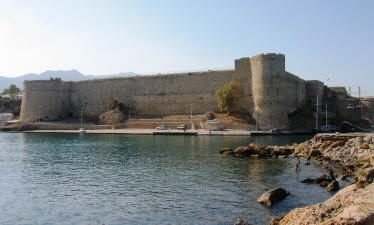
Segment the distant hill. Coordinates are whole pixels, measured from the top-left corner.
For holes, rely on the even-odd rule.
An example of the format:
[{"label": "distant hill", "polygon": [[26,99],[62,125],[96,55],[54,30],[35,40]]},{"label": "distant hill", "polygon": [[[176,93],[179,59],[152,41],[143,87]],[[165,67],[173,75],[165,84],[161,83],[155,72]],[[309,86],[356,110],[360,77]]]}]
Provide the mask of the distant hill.
[{"label": "distant hill", "polygon": [[51,78],[51,77],[56,78],[61,78],[61,80],[68,81],[75,81],[92,79],[99,78],[122,77],[131,76],[135,76],[136,74],[132,72],[120,73],[116,74],[104,75],[85,75],[76,70],[72,69],[74,70],[58,70],[54,71],[52,70],[48,70],[40,74],[29,73],[18,77],[10,77],[0,76],[0,93],[6,88],[7,88],[12,84],[14,84],[21,89],[23,89],[23,81],[26,80],[47,80]]}]

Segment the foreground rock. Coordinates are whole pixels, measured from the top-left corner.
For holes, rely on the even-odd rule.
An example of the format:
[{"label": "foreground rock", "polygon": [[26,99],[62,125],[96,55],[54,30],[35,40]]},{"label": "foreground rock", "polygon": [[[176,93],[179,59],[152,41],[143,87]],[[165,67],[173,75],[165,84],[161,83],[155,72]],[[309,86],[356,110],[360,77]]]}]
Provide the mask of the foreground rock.
[{"label": "foreground rock", "polygon": [[[357,182],[337,192],[333,197],[322,203],[302,208],[294,209],[280,220],[279,224],[283,225],[290,224],[344,224],[348,225],[369,224],[374,224],[374,145],[372,136],[356,137],[333,135],[317,135],[312,139],[297,145],[292,155],[295,156],[302,156],[306,158],[313,159],[318,163],[325,164],[335,168],[341,168],[343,172],[342,178],[349,176],[353,176]],[[330,177],[324,175],[319,178],[313,179],[305,179],[304,182],[309,183],[317,183],[323,187],[328,183],[326,190],[331,191],[337,191],[339,188],[339,184],[330,169]]]},{"label": "foreground rock", "polygon": [[281,225],[292,225],[296,224],[303,225],[320,224],[324,225],[339,224],[351,225],[366,224],[374,224],[374,182],[364,188],[358,188],[354,183],[338,192],[331,198],[321,204],[314,205],[303,208],[298,208],[293,210],[282,218],[279,223]]},{"label": "foreground rock", "polygon": [[303,143],[284,146],[271,146],[263,147],[256,144],[250,144],[246,146],[237,147],[235,150],[225,151],[219,151],[223,156],[246,157],[260,158],[273,157],[279,157],[281,158],[289,156],[298,157],[303,157],[307,159],[308,165],[310,160],[314,160],[316,163],[328,165],[331,169],[330,174],[330,179],[317,183],[325,187],[335,179],[333,176],[333,170],[343,170],[343,178],[350,176],[359,181],[362,187],[372,182],[374,178],[374,136],[359,137],[339,135],[316,135],[314,138]]},{"label": "foreground rock", "polygon": [[[352,177],[356,180],[356,183],[346,187],[338,192],[331,198],[322,203],[293,210],[279,220],[274,218],[270,224],[292,225],[297,224],[323,224],[327,225],[338,224],[352,225],[367,224],[374,224],[374,135],[369,135],[363,136],[359,134],[356,136],[338,135],[317,135],[312,139],[300,144],[295,144],[291,146],[275,146],[261,147],[254,145],[246,146],[238,148],[232,151],[232,156],[239,157],[253,156],[260,157],[282,157],[286,156],[303,157],[307,160],[308,164],[312,160],[319,164],[325,164],[329,171],[329,176],[323,175],[318,178],[308,178],[302,181],[305,183],[318,185],[324,187],[329,191],[333,192],[339,190],[339,184],[335,177],[334,172],[339,170],[342,173],[341,180]],[[271,201],[259,199],[261,203],[269,205]],[[265,199],[267,193],[260,197]],[[235,151],[238,153],[236,156]]]},{"label": "foreground rock", "polygon": [[264,205],[271,206],[275,203],[281,201],[287,197],[290,193],[285,190],[281,188],[276,188],[266,192],[258,198],[257,202],[262,204]]},{"label": "foreground rock", "polygon": [[307,141],[296,146],[292,156],[302,156],[306,158],[312,158],[319,163],[330,165],[337,167],[342,167],[344,170],[344,175],[355,176],[355,171],[359,168],[367,163],[371,164],[374,147],[373,137],[369,136],[363,137],[354,137],[334,135],[317,135],[312,139]]}]

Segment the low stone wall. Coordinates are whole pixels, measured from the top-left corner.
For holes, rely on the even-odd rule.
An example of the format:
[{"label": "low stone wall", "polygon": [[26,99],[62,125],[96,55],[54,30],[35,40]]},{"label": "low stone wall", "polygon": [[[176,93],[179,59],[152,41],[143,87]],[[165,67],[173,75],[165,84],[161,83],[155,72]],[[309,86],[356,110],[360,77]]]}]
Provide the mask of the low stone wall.
[{"label": "low stone wall", "polygon": [[[61,124],[43,123],[31,123],[32,126],[35,127],[35,130],[77,130],[81,128],[82,126],[79,124]],[[83,125],[83,127],[87,130],[106,129],[112,129],[113,127],[116,128],[116,126],[106,125]]]},{"label": "low stone wall", "polygon": [[[159,126],[161,125],[165,125],[168,128],[176,129],[179,126],[183,124],[186,125],[187,130],[188,129],[191,129],[191,123],[189,122],[180,122],[174,121],[176,122],[164,121],[158,121],[160,122],[154,121],[149,121],[151,122],[143,121],[132,121],[127,123],[119,124],[118,127],[119,129],[126,128],[130,128],[149,129],[154,129]],[[195,129],[198,129],[199,127],[198,122],[194,122]]]}]

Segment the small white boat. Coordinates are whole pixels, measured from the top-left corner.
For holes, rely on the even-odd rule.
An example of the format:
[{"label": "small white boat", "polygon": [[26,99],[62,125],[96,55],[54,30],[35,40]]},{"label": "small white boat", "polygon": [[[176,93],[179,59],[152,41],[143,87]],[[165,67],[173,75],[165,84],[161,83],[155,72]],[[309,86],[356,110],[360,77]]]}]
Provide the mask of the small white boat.
[{"label": "small white boat", "polygon": [[80,128],[79,131],[79,133],[86,133],[86,132],[85,128]]}]

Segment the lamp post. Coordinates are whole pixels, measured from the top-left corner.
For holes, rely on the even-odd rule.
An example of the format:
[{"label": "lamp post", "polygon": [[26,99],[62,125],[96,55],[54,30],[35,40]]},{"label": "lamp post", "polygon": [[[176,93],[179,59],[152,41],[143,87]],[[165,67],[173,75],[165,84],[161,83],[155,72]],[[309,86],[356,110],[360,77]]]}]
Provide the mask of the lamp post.
[{"label": "lamp post", "polygon": [[86,96],[82,99],[81,104],[81,119],[80,124],[81,122],[81,129],[83,126],[83,110],[86,105],[87,101],[86,103]]},{"label": "lamp post", "polygon": [[38,122],[40,125],[40,118],[41,120],[40,116],[41,118],[40,113],[40,104],[39,104],[38,117]]},{"label": "lamp post", "polygon": [[128,120],[130,120],[131,108],[130,104],[129,106],[128,109],[129,117],[128,115]]},{"label": "lamp post", "polygon": [[191,130],[193,127],[192,114],[192,103],[190,103],[190,118],[191,126]]},{"label": "lamp post", "polygon": [[80,115],[81,119],[80,124],[82,128],[83,124],[83,106],[81,106],[81,114],[80,112],[81,116]]},{"label": "lamp post", "polygon": [[316,122],[315,126],[315,129],[318,130],[318,121],[319,107],[319,96],[317,93],[316,100],[316,119],[315,124]]},{"label": "lamp post", "polygon": [[327,102],[325,107],[326,113],[325,111],[326,119],[326,124],[325,124],[327,127],[328,123],[328,115],[327,106]]}]

